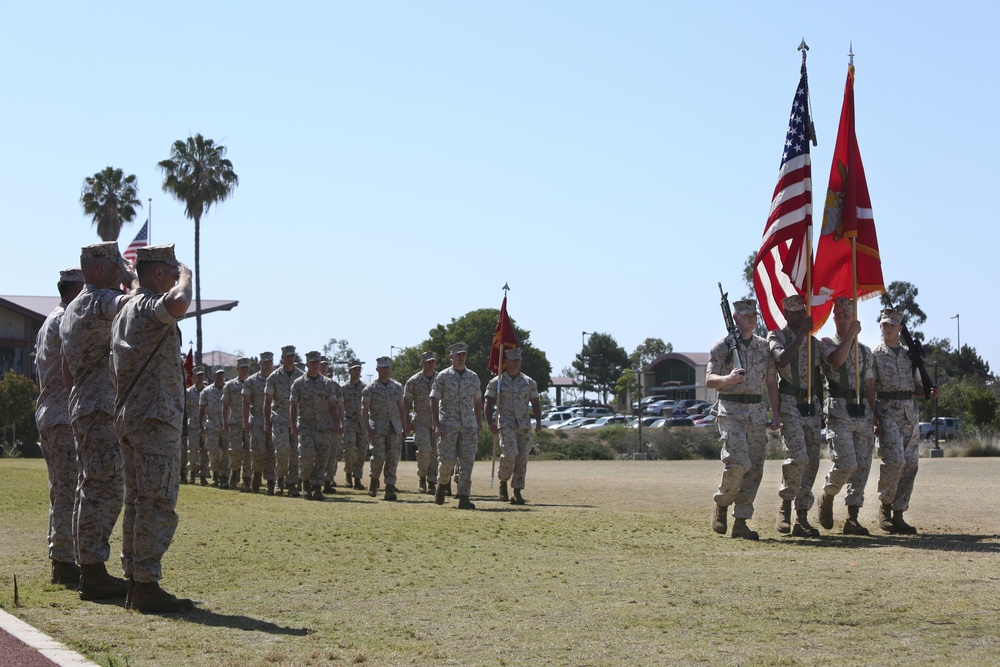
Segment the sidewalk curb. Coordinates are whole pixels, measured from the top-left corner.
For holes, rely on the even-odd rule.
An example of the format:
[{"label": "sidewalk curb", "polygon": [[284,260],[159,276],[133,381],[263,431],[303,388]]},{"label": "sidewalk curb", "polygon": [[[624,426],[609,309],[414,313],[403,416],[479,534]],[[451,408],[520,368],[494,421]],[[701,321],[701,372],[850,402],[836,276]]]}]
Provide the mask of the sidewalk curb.
[{"label": "sidewalk curb", "polygon": [[5,611],[0,608],[0,628],[21,641],[61,667],[100,667],[95,663],[83,657],[83,656]]}]

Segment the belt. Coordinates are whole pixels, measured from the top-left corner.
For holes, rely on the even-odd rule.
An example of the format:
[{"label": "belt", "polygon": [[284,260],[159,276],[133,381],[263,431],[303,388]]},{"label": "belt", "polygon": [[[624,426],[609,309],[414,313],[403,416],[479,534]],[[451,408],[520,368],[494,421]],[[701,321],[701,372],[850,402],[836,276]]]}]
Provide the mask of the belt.
[{"label": "belt", "polygon": [[801,399],[807,398],[807,389],[797,389],[791,385],[780,383],[778,389],[780,394],[786,395]]},{"label": "belt", "polygon": [[898,391],[886,392],[880,391],[876,393],[876,398],[880,400],[911,400],[913,396],[913,391]]},{"label": "belt", "polygon": [[719,394],[719,400],[745,404],[754,404],[761,403],[762,399],[761,395],[747,394]]},{"label": "belt", "polygon": [[[828,393],[830,397],[835,398],[851,400],[856,399],[857,393],[853,390],[850,389],[846,390],[843,389],[830,387]],[[865,397],[865,393],[863,390],[861,393],[862,401]]]}]

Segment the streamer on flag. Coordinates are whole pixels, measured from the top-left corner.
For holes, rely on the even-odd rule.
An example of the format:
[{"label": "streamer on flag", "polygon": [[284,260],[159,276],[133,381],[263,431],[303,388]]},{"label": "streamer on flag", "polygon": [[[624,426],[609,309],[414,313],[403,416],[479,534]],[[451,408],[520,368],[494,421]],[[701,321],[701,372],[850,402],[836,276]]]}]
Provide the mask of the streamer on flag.
[{"label": "streamer on flag", "polygon": [[194,367],[193,358],[193,351],[190,349],[186,356],[183,366],[185,374],[185,387],[191,387],[194,383],[194,376],[193,371]]},{"label": "streamer on flag", "polygon": [[497,375],[503,372],[506,366],[505,351],[517,347],[516,335],[512,324],[507,312],[507,298],[505,294],[501,307],[492,343],[488,366],[490,371]]},{"label": "streamer on flag", "polygon": [[134,266],[136,261],[136,249],[149,245],[148,228],[149,230],[149,220],[148,218],[136,236],[122,255]]},{"label": "streamer on flag", "polygon": [[[878,245],[870,198],[855,129],[854,90],[855,71],[852,63],[848,69],[844,99],[824,209],[822,228],[817,250],[813,274],[813,307],[814,331],[818,331],[828,319],[835,298],[842,297],[864,299],[877,296],[885,292]],[[856,256],[856,284],[854,276],[854,260]],[[852,253],[852,241],[857,251]]]},{"label": "streamer on flag", "polygon": [[780,301],[788,296],[806,293],[807,268],[811,252],[812,198],[810,141],[816,144],[809,106],[808,83],[804,51],[799,80],[791,109],[777,183],[773,193],[770,211],[764,230],[760,249],[756,255],[753,274],[756,295],[767,330],[781,329],[785,324]]}]

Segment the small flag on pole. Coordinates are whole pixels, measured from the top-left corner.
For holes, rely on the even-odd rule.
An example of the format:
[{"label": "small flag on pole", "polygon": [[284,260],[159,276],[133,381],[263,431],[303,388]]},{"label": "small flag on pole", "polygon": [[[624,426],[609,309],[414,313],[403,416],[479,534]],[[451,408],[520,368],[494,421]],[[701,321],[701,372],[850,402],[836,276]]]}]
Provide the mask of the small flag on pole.
[{"label": "small flag on pole", "polygon": [[183,365],[185,373],[185,387],[191,387],[194,383],[194,376],[193,371],[194,367],[193,358],[193,351],[189,350],[188,354],[187,354]]},{"label": "small flag on pole", "polygon": [[136,236],[122,255],[134,266],[136,261],[136,250],[139,248],[149,246],[149,237],[148,233],[149,227],[149,220],[148,218]]},{"label": "small flag on pole", "polygon": [[517,347],[516,335],[506,309],[507,299],[506,294],[503,300],[494,334],[488,365],[490,371],[498,375],[505,370],[506,362],[504,351]]}]

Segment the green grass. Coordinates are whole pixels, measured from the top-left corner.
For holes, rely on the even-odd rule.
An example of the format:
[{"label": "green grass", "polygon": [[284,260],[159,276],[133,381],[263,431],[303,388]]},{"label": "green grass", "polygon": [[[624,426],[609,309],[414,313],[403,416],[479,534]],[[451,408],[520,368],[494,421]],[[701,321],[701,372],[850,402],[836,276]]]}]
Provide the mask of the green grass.
[{"label": "green grass", "polygon": [[[525,507],[516,508],[488,498],[490,463],[476,463],[473,494],[479,510],[464,513],[416,494],[414,463],[400,464],[401,502],[392,505],[351,490],[321,504],[189,486],[181,488],[180,527],[164,563],[164,588],[199,601],[196,613],[169,618],[125,612],[120,604],[81,603],[73,592],[47,584],[45,471],[40,460],[0,460],[0,606],[104,665],[218,665],[234,667],[296,665],[735,665],[990,664],[1000,649],[997,584],[1000,459],[922,459],[913,506],[906,518],[924,533],[917,537],[847,538],[833,532],[816,541],[782,537],[774,529],[780,462],[768,461],[753,524],[763,539],[754,544],[717,536],[707,528],[711,498],[722,468],[718,461],[531,461]],[[13,608],[12,575],[19,577],[21,606]],[[875,510],[871,499],[861,519],[874,529]],[[867,492],[874,499],[877,462]],[[837,501],[838,528],[845,512]]]}]

